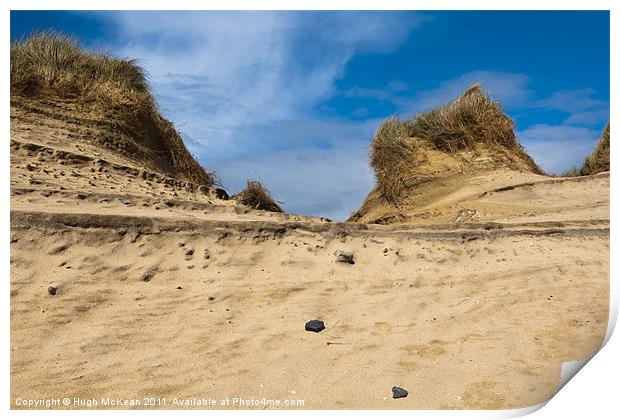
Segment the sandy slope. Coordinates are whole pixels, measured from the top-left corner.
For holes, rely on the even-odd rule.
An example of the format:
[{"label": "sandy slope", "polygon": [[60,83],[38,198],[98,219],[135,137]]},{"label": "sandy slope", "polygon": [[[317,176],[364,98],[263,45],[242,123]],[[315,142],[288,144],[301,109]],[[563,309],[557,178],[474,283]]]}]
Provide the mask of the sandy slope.
[{"label": "sandy slope", "polygon": [[[609,294],[609,210],[607,174],[570,181],[501,173],[442,192],[419,213],[431,216],[388,226],[330,222],[316,218],[254,211],[220,199],[192,184],[135,165],[119,155],[76,142],[63,127],[51,131],[54,121],[20,119],[14,110],[11,140],[11,396],[14,409],[16,398],[166,398],[166,408],[184,408],[172,405],[174,398],[303,399],[305,408],[503,408],[528,406],[551,398],[558,383],[562,362],[586,357],[597,351],[606,330]],[[319,334],[303,331],[306,320],[324,319],[327,329]],[[335,262],[335,250],[353,251],[355,265]],[[409,397],[393,401],[390,390],[395,385],[408,389]]]}]

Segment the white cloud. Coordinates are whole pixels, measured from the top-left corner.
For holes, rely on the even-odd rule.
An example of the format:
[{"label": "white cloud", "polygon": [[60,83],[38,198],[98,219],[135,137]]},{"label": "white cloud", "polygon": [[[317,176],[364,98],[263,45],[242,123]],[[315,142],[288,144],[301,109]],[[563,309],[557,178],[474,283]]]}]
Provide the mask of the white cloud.
[{"label": "white cloud", "polygon": [[580,167],[583,163],[584,159],[593,149],[596,142],[600,136],[599,132],[582,127],[563,125],[554,125],[539,124],[519,132],[517,136],[528,152],[544,170],[550,173],[558,173],[573,166]]},{"label": "white cloud", "polygon": [[[231,191],[238,191],[243,188],[247,179],[260,179],[266,184],[276,199],[283,201],[285,210],[294,213],[324,216],[337,220],[344,220],[359,207],[373,186],[374,178],[368,166],[369,141],[379,121],[371,120],[360,122],[308,119],[282,121],[271,125],[247,127],[254,130],[259,143],[275,139],[270,146],[249,148],[246,153],[228,159],[207,161],[208,167],[215,169],[222,177],[226,188]],[[294,148],[285,147],[287,142],[294,143]]]},{"label": "white cloud", "polygon": [[373,186],[374,178],[368,167],[368,147],[357,142],[345,141],[334,145],[329,149],[321,149],[310,146],[292,150],[271,151],[250,156],[241,156],[229,161],[220,161],[215,169],[226,179],[233,180],[232,190],[241,190],[245,179],[260,179],[267,185],[275,199],[282,201],[285,210],[292,213],[317,215],[328,217],[334,220],[346,220],[361,204]]},{"label": "white cloud", "polygon": [[[216,170],[227,188],[233,192],[243,188],[246,179],[260,177],[288,211],[344,219],[359,206],[372,186],[373,180],[367,164],[368,143],[377,124],[375,120],[351,122],[314,117],[314,111],[320,103],[336,94],[335,81],[342,76],[350,59],[357,53],[386,53],[395,51],[426,18],[416,13],[387,12],[123,12],[107,15],[118,30],[114,53],[138,59],[150,73],[155,93],[165,115],[178,126],[189,148],[207,168]],[[408,88],[403,82],[395,81],[389,87],[394,92]],[[367,114],[361,109],[354,114],[359,118]]]},{"label": "white cloud", "polygon": [[398,47],[425,18],[412,13],[364,12],[123,12],[109,15],[118,29],[118,40],[132,40],[116,47],[115,52],[138,59],[151,73],[156,94],[166,113],[173,121],[183,124],[182,132],[192,139],[194,152],[203,156],[227,157],[244,151],[254,139],[239,137],[238,127],[297,118],[311,114],[316,104],[334,94],[334,81],[343,74],[346,64],[354,54],[361,52],[389,52]]},{"label": "white cloud", "polygon": [[577,89],[573,90],[564,90],[556,92],[551,95],[536,102],[535,106],[545,109],[550,109],[557,110],[570,114],[563,123],[572,125],[579,124],[592,125],[607,121],[609,118],[609,103],[594,97],[597,92],[593,89]]}]

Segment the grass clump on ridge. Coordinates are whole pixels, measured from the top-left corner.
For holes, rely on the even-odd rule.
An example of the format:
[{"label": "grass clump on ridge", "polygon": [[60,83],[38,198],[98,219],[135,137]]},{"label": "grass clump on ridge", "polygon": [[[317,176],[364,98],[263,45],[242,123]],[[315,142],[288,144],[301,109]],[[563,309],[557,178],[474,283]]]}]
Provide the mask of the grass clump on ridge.
[{"label": "grass clump on ridge", "polygon": [[67,35],[49,31],[45,31],[33,35],[25,39],[12,43],[10,51],[11,60],[11,92],[29,95],[51,91],[64,96],[109,96],[121,94],[134,96],[143,95],[151,96],[146,71],[140,67],[135,60],[125,60],[111,57],[106,54],[88,53],[80,45],[77,40]]},{"label": "grass clump on ridge", "polygon": [[376,175],[378,189],[382,197],[388,201],[395,202],[404,190],[408,177],[415,172],[415,168],[419,163],[419,148],[428,148],[450,154],[468,150],[473,151],[485,150],[498,159],[508,163],[517,168],[542,174],[541,170],[516,139],[513,121],[505,115],[498,102],[494,101],[480,88],[479,84],[474,84],[460,96],[447,105],[432,109],[406,120],[400,120],[393,117],[386,120],[375,132],[371,145],[370,163]]},{"label": "grass clump on ridge", "polygon": [[44,31],[12,43],[10,50],[10,75],[11,97],[36,98],[64,98],[93,104],[111,115],[115,126],[124,138],[124,144],[120,151],[132,158],[155,162],[165,170],[190,181],[211,187],[215,182],[215,176],[202,168],[188,151],[173,124],[161,116],[151,92],[146,71],[135,61],[112,57],[108,54],[88,52],[72,37],[52,31]]},{"label": "grass clump on ridge", "polygon": [[406,187],[406,182],[412,166],[416,164],[417,150],[415,139],[410,138],[406,123],[394,117],[390,117],[379,126],[374,135],[371,143],[370,164],[374,170],[378,186],[383,197],[390,201],[394,201]]},{"label": "grass clump on ridge", "polygon": [[610,125],[608,121],[601,137],[597,143],[593,152],[586,158],[580,173],[582,175],[589,175],[610,170]]},{"label": "grass clump on ridge", "polygon": [[580,169],[575,166],[574,166],[569,169],[559,173],[557,176],[562,177],[576,177],[581,176],[581,169]]},{"label": "grass clump on ridge", "polygon": [[265,188],[261,182],[257,181],[248,180],[246,187],[244,190],[238,193],[233,197],[242,204],[256,210],[264,210],[274,212],[284,212],[272,197],[269,191]]}]

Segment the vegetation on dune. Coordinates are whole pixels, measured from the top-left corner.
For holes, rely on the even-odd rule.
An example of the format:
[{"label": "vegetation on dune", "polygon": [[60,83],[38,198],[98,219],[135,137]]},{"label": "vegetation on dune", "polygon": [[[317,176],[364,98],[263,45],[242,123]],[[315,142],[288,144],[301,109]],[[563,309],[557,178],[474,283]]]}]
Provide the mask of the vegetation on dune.
[{"label": "vegetation on dune", "polygon": [[272,197],[269,191],[265,188],[261,182],[257,181],[248,180],[247,184],[245,189],[234,196],[235,199],[242,204],[256,210],[264,210],[274,212],[284,212]]},{"label": "vegetation on dune", "polygon": [[610,125],[608,121],[601,137],[597,143],[594,150],[586,159],[580,171],[580,175],[589,175],[610,170]]},{"label": "vegetation on dune", "polygon": [[608,122],[604,129],[601,137],[596,144],[593,152],[587,156],[581,168],[574,166],[571,168],[558,174],[557,176],[564,177],[574,177],[590,175],[611,170],[610,169],[610,123]]},{"label": "vegetation on dune", "polygon": [[87,52],[73,37],[50,31],[45,31],[13,43],[10,49],[10,75],[11,97],[35,98],[55,98],[68,99],[98,107],[108,114],[126,141],[122,152],[139,160],[136,151],[151,162],[165,162],[165,169],[190,181],[211,187],[215,182],[214,174],[206,171],[196,161],[186,148],[180,136],[172,124],[161,116],[151,92],[146,71],[133,60],[116,58],[104,53]]},{"label": "vegetation on dune", "polygon": [[394,202],[406,186],[407,175],[416,164],[419,155],[416,140],[411,138],[408,133],[407,123],[392,117],[382,123],[376,131],[371,142],[370,165],[374,170],[378,187],[383,198]]},{"label": "vegetation on dune", "polygon": [[11,60],[11,93],[34,94],[48,91],[65,96],[97,97],[101,95],[103,99],[117,99],[117,95],[137,96],[142,95],[151,96],[146,71],[140,67],[135,60],[125,60],[112,57],[106,54],[86,52],[74,38],[58,33],[47,31],[32,35],[28,38],[13,43],[10,50]]},{"label": "vegetation on dune", "polygon": [[420,150],[424,148],[452,154],[464,151],[479,151],[483,149],[488,153],[504,161],[515,162],[513,165],[537,173],[543,172],[517,141],[514,131],[514,123],[502,110],[499,104],[487,95],[478,84],[474,84],[448,105],[429,110],[407,120],[400,120],[393,117],[386,120],[376,131],[371,142],[370,164],[376,175],[378,189],[382,197],[388,201],[396,201],[404,189],[408,174],[414,171],[420,162]]},{"label": "vegetation on dune", "polygon": [[412,118],[407,121],[408,132],[410,136],[429,140],[435,148],[448,152],[454,152],[467,148],[474,148],[482,144],[493,146],[500,146],[510,150],[517,146],[514,130],[514,122],[504,114],[499,104],[488,97],[478,84],[474,84],[449,105],[432,109]]},{"label": "vegetation on dune", "polygon": [[573,167],[558,174],[557,176],[564,177],[574,177],[581,176],[581,170],[575,166],[573,166]]}]

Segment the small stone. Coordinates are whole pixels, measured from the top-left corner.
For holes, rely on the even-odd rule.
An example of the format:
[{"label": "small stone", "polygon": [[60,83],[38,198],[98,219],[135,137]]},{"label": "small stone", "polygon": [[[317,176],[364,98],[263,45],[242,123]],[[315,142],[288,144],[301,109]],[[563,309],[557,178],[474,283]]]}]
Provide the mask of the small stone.
[{"label": "small stone", "polygon": [[177,286],[177,288],[175,288],[180,290],[183,288],[181,286]]},{"label": "small stone", "polygon": [[348,252],[340,250],[338,250],[334,252],[334,254],[337,258],[336,259],[337,262],[341,262],[351,264],[355,264],[354,260],[354,256],[352,252]]},{"label": "small stone", "polygon": [[215,188],[214,191],[216,198],[223,200],[229,200],[230,197],[228,193],[223,189],[219,188]]},{"label": "small stone", "polygon": [[394,386],[392,389],[393,399],[404,398],[408,396],[408,391],[402,388]]},{"label": "small stone", "polygon": [[314,332],[318,333],[325,329],[324,322],[320,320],[310,320],[312,321],[308,321],[305,325],[305,330],[307,331]]},{"label": "small stone", "polygon": [[57,294],[58,288],[54,286],[49,286],[47,290],[49,295],[51,295],[53,296]]}]

